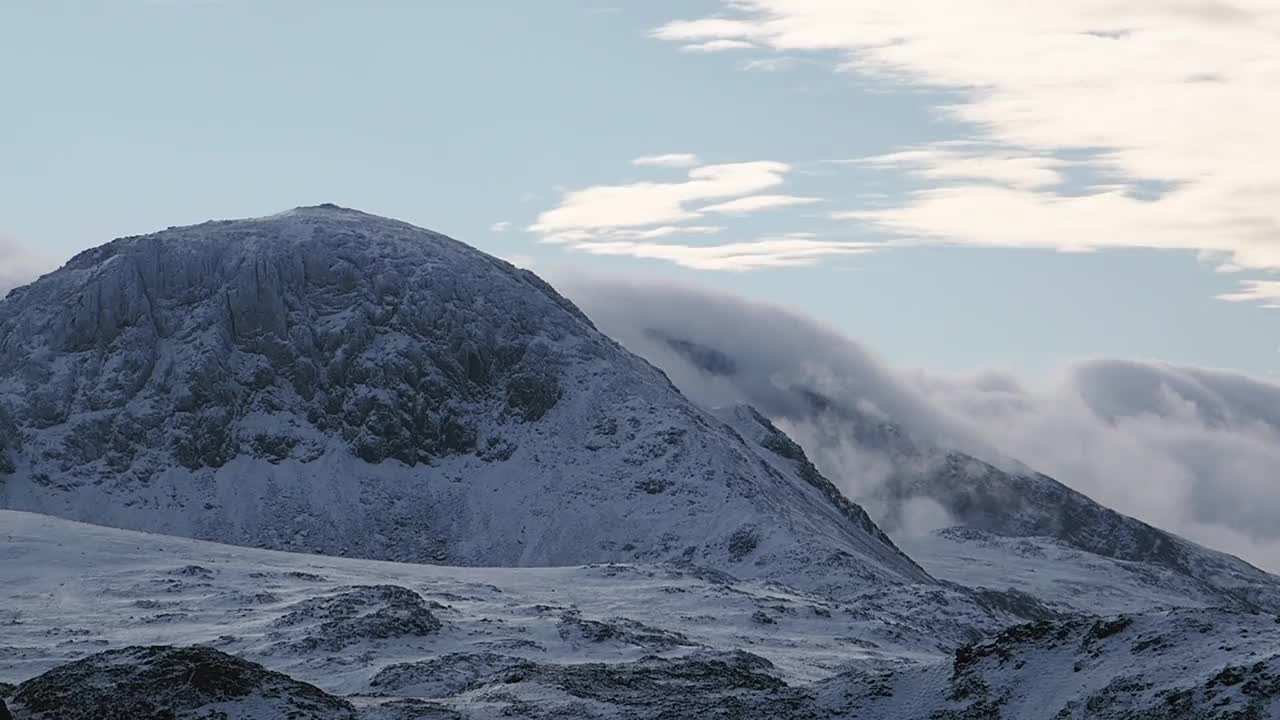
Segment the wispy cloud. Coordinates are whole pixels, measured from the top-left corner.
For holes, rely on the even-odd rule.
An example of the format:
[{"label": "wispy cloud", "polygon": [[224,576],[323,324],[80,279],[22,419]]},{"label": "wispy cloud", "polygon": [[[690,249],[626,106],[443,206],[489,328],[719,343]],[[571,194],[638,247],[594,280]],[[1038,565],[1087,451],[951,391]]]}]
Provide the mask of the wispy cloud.
[{"label": "wispy cloud", "polygon": [[666,224],[691,220],[700,216],[688,206],[700,201],[744,196],[779,186],[791,168],[785,163],[769,161],[756,161],[727,164],[705,165],[689,170],[687,179],[679,182],[641,182],[624,185],[601,185],[564,193],[559,206],[542,213],[530,230],[544,235],[569,230],[582,230]]},{"label": "wispy cloud", "polygon": [[822,202],[820,198],[788,195],[778,195],[753,195],[711,205],[700,208],[700,212],[706,212],[736,215]]},{"label": "wispy cloud", "polygon": [[684,45],[681,49],[687,52],[702,52],[707,53],[734,50],[751,49],[757,47],[753,44],[742,40],[720,39],[716,39],[703,42]]},{"label": "wispy cloud", "polygon": [[700,270],[741,271],[788,267],[810,266],[827,257],[839,255],[853,255],[873,251],[874,245],[861,243],[821,240],[803,236],[790,235],[751,241],[702,246],[684,244],[618,241],[596,241],[578,244],[574,248],[595,255],[620,256],[668,261],[683,267]]},{"label": "wispy cloud", "polygon": [[493,223],[490,227],[491,232],[505,232],[512,227],[512,223],[508,221],[501,221]]},{"label": "wispy cloud", "polygon": [[1271,309],[1280,309],[1280,281],[1253,281],[1242,281],[1240,290],[1219,295],[1218,299],[1230,302],[1262,302],[1264,307]]},{"label": "wispy cloud", "polygon": [[638,166],[671,167],[680,168],[698,165],[701,161],[697,155],[688,153],[671,153],[638,157],[632,160],[632,164]]},{"label": "wispy cloud", "polygon": [[[978,142],[963,149],[941,144],[873,158],[871,164],[930,183],[887,208],[856,208],[839,216],[905,242],[1079,250],[1146,248],[1205,252],[1233,268],[1256,271],[1280,268],[1280,182],[1267,158],[1280,156],[1280,37],[1280,5],[1270,0],[1152,0],[1142,3],[975,0],[956,13],[943,13],[934,0],[725,0],[724,12],[714,17],[672,22],[653,31],[656,37],[683,45],[723,41],[750,43],[770,52],[829,58],[834,68],[913,87],[950,91],[938,111],[957,123],[957,138]],[[1062,157],[1069,155],[1082,175],[1107,178],[1107,186],[1064,186]]]},{"label": "wispy cloud", "polygon": [[1062,184],[1066,180],[1059,169],[1070,163],[1057,157],[1016,154],[998,149],[940,143],[930,146],[899,151],[846,162],[856,163],[878,168],[901,170],[921,179],[937,181],[984,181],[1016,188],[1035,189]]},{"label": "wispy cloud", "polygon": [[[735,216],[820,202],[820,198],[763,192],[783,185],[792,168],[786,163],[763,160],[747,162],[690,166],[686,179],[673,182],[638,182],[622,185],[600,185],[563,192],[558,206],[542,212],[528,230],[540,236],[540,242],[560,244],[571,250],[595,255],[662,260],[693,269],[735,271],[814,265],[824,257],[865,253],[882,246],[794,232],[766,237],[751,235],[719,243],[693,242],[692,238],[718,235],[731,229],[722,223]],[[639,166],[673,167],[698,161],[692,153],[639,157],[632,163]],[[715,216],[719,222],[709,224],[705,219]]]}]

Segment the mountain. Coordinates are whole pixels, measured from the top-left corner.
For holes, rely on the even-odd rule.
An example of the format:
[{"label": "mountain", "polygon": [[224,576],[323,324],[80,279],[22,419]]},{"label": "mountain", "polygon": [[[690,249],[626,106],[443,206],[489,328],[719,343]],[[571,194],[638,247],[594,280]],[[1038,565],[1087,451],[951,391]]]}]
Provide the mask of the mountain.
[{"label": "mountain", "polygon": [[[1163,606],[1219,606],[1280,612],[1280,579],[1236,557],[1203,546],[1106,507],[1049,476],[1026,469],[1004,469],[960,451],[916,440],[909,428],[805,387],[780,387],[757,399],[766,415],[784,427],[802,428],[816,449],[829,448],[875,461],[877,483],[864,483],[864,495],[853,499],[875,509],[876,519],[933,575],[971,587],[1018,588],[1065,609],[1107,613]],[[711,345],[652,328],[647,332],[709,378],[732,378],[738,363],[729,353]],[[910,528],[922,500],[946,515],[943,528],[921,539]],[[837,480],[838,464],[825,468]]]},{"label": "mountain", "polygon": [[580,311],[536,276],[437,233],[330,204],[255,219],[213,222],[117,240],[86,252],[0,302],[0,505],[107,525],[254,546],[369,558],[483,566],[555,566],[605,562],[678,562],[835,593],[853,593],[879,583],[933,583],[932,579],[809,464],[771,461],[774,455],[690,402],[656,369],[600,333]]}]

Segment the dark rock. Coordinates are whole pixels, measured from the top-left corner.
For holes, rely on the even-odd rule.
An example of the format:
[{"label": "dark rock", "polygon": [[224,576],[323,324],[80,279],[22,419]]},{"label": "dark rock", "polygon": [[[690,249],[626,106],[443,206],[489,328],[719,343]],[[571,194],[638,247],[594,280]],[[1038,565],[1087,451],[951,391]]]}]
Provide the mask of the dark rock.
[{"label": "dark rock", "polygon": [[276,672],[207,647],[138,646],[100,653],[57,668],[20,685],[13,697],[13,710],[24,720],[192,720],[212,718],[252,717],[256,720],[357,720],[356,712],[348,702]]},{"label": "dark rock", "polygon": [[419,594],[407,588],[391,585],[355,586],[335,595],[307,599],[295,604],[289,612],[275,622],[278,628],[300,628],[305,635],[301,639],[287,641],[295,649],[336,651],[360,642],[407,637],[425,637],[438,631],[443,625],[431,611],[430,606]]},{"label": "dark rock", "polygon": [[584,642],[591,643],[614,642],[656,650],[668,650],[680,646],[691,646],[695,644],[681,633],[652,627],[628,618],[613,618],[603,621],[585,619],[576,611],[569,611],[562,615],[558,625],[558,632],[561,639],[573,643]]}]

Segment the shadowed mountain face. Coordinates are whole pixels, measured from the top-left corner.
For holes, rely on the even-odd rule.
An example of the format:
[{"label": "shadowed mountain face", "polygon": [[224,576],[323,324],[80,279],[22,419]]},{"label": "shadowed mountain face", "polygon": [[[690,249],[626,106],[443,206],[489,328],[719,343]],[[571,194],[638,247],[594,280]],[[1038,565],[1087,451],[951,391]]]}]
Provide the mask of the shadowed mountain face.
[{"label": "shadowed mountain face", "polygon": [[[1204,547],[1106,507],[1050,477],[1033,471],[1009,471],[959,451],[918,442],[909,430],[888,419],[839,403],[809,388],[779,388],[775,401],[763,408],[777,422],[806,428],[816,446],[846,448],[865,458],[874,458],[884,477],[869,485],[865,496],[853,498],[876,508],[879,522],[892,534],[911,522],[909,514],[913,501],[924,499],[937,504],[948,516],[949,524],[1004,537],[1046,537],[1086,553],[1122,561],[1152,564],[1189,579],[1218,604],[1273,610],[1280,609],[1280,579],[1237,558]],[[687,339],[652,333],[683,358],[710,376],[732,374],[735,359],[718,350]],[[836,467],[825,467],[827,474],[839,480]],[[814,450],[815,462],[821,464],[821,453]]]},{"label": "shadowed mountain face", "polygon": [[761,447],[688,402],[660,372],[598,332],[579,310],[535,276],[434,232],[335,206],[318,206],[258,219],[208,223],[119,240],[86,252],[0,303],[0,505],[104,524],[242,544],[353,556],[472,565],[559,565],[606,561],[679,561],[840,592],[872,582],[932,581],[829,484],[794,467],[774,467]]}]

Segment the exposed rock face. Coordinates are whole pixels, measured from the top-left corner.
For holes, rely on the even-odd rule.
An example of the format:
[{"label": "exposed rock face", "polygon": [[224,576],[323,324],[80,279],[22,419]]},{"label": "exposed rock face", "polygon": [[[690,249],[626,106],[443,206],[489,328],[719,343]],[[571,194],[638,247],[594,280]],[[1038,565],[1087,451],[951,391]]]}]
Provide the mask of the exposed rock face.
[{"label": "exposed rock face", "polygon": [[601,717],[690,719],[697,718],[819,718],[808,690],[790,687],[775,676],[772,662],[747,652],[719,652],[706,650],[675,658],[648,656],[629,662],[552,664],[493,654],[455,654],[436,660],[388,667],[375,676],[370,686],[389,695],[414,695],[420,697],[462,697],[506,702],[513,712],[523,706],[532,717]]},{"label": "exposed rock face", "polygon": [[287,676],[206,647],[151,646],[108,651],[57,668],[19,685],[12,699],[17,720],[174,720],[249,717],[259,720],[357,720],[355,709],[347,702]]},{"label": "exposed rock face", "polygon": [[466,565],[560,565],[596,562],[680,562],[842,592],[877,582],[932,582],[850,503],[804,468],[775,468],[731,430],[687,401],[661,373],[598,332],[576,308],[535,276],[429,230],[332,206],[319,206],[261,219],[211,223],[118,240],[82,254],[0,304],[0,505],[110,525],[264,547],[373,558]]},{"label": "exposed rock face", "polygon": [[[280,628],[299,629],[304,635],[301,639],[288,641],[291,648],[305,651],[320,650],[336,651],[364,641],[427,636],[441,629],[442,625],[422,597],[408,588],[392,585],[354,587],[336,594],[311,598],[301,601],[275,623]],[[297,632],[282,632],[286,637]]]}]

